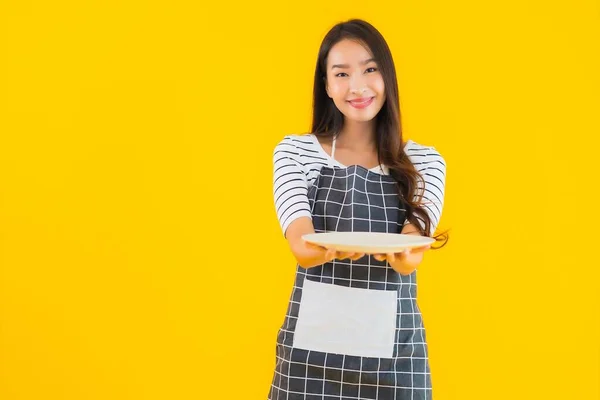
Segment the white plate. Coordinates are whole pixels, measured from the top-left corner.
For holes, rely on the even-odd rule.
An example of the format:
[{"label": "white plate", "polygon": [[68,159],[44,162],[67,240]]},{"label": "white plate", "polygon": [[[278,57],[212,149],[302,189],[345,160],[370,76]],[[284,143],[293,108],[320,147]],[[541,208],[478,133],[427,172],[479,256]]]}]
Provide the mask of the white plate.
[{"label": "white plate", "polygon": [[331,249],[343,252],[351,252],[371,254],[392,253],[402,252],[404,249],[429,245],[435,242],[435,239],[429,237],[423,236],[404,234],[396,234],[373,232],[328,232],[324,233],[316,233],[303,235],[302,237],[305,241]]}]

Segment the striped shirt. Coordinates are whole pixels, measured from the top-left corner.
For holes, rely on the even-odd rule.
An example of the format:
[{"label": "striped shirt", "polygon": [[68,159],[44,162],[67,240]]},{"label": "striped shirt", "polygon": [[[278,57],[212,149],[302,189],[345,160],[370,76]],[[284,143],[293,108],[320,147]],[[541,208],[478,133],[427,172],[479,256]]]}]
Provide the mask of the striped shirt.
[{"label": "striped shirt", "polygon": [[[291,222],[303,216],[311,217],[311,213],[308,199],[308,191],[318,176],[322,167],[333,164],[345,169],[345,166],[330,156],[323,148],[314,134],[305,134],[301,135],[287,135],[276,145],[273,154],[273,190],[275,207],[280,226],[284,235]],[[445,160],[435,148],[421,145],[409,139],[405,145],[404,150],[413,164],[424,180],[424,185],[419,179],[415,201],[422,192],[423,197],[421,203],[429,215],[432,222],[432,233],[435,232],[441,216],[445,191],[445,181],[446,167]],[[389,169],[385,166],[370,169],[375,173],[389,174]],[[423,227],[423,221],[419,219]]]}]

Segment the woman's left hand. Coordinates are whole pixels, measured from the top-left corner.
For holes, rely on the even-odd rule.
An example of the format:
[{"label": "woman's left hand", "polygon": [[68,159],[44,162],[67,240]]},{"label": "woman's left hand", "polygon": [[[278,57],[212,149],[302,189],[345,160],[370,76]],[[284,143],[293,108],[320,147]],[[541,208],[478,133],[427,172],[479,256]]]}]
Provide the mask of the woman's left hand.
[{"label": "woman's left hand", "polygon": [[377,254],[372,256],[377,260],[382,261],[386,260],[394,270],[402,275],[408,275],[415,271],[418,266],[423,260],[424,252],[428,250],[432,246],[428,245],[415,248],[409,249],[399,253]]}]

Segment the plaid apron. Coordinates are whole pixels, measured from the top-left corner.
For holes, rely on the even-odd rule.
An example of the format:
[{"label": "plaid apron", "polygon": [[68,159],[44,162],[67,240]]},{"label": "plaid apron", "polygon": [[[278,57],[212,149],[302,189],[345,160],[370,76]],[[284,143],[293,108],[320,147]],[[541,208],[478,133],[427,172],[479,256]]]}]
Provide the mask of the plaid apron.
[{"label": "plaid apron", "polygon": [[[277,336],[276,365],[269,396],[270,400],[315,399],[372,399],[419,400],[432,398],[431,385],[425,330],[417,302],[416,271],[405,277],[396,272],[384,261],[377,261],[369,254],[358,260],[337,260],[307,269],[297,266],[295,281],[284,322]],[[377,173],[357,165],[343,168],[331,164],[322,168],[308,195],[315,232],[350,231],[400,233],[406,212],[399,199],[395,181],[391,176]]]}]

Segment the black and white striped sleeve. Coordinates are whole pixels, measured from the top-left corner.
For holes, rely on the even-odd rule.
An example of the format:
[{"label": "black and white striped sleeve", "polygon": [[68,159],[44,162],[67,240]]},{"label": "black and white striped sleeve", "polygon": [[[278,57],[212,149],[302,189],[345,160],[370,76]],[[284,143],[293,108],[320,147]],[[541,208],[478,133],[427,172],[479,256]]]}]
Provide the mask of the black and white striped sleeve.
[{"label": "black and white striped sleeve", "polygon": [[307,193],[308,192],[307,177],[305,173],[303,164],[300,162],[298,150],[292,139],[286,136],[283,140],[276,145],[273,154],[273,190],[275,207],[277,215],[282,231],[285,237],[287,229],[292,222],[297,219],[304,216],[312,217],[311,216]]},{"label": "black and white striped sleeve", "polygon": [[[433,236],[439,224],[443,208],[445,192],[446,168],[446,164],[445,160],[438,151],[431,147],[421,149],[417,153],[411,154],[416,168],[423,178],[424,184],[419,179],[417,197],[422,193],[422,198],[421,203],[429,215],[432,224],[430,233]],[[418,217],[422,227],[424,227],[424,222]]]}]

